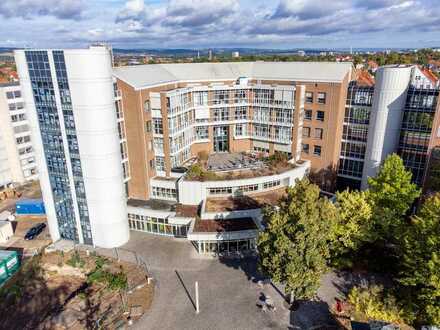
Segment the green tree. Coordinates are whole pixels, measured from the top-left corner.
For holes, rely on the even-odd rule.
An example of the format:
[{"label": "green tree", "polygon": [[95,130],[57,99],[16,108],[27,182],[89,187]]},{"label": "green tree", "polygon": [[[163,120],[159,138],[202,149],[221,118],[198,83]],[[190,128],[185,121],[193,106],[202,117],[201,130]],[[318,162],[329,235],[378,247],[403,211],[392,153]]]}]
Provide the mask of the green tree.
[{"label": "green tree", "polygon": [[420,196],[420,189],[417,188],[417,185],[411,182],[412,174],[409,170],[406,170],[402,160],[397,154],[391,154],[385,161],[376,177],[368,179],[370,200],[374,208],[374,215],[376,223],[384,238],[394,237],[399,234],[403,226],[403,222],[406,214],[416,198]]},{"label": "green tree", "polygon": [[412,220],[405,233],[403,240],[403,256],[399,281],[409,292],[409,296],[408,300],[411,304],[410,308],[417,314],[417,321],[422,324],[427,324],[436,325],[440,324],[440,194],[431,197],[426,200],[417,216],[412,217]]},{"label": "green tree", "polygon": [[265,217],[267,224],[267,229],[260,233],[258,241],[258,249],[260,257],[260,267],[263,272],[272,278],[274,282],[286,284],[286,293],[291,295],[291,299],[309,299],[314,296],[319,286],[321,275],[326,271],[329,254],[329,230],[335,217],[335,207],[325,198],[319,197],[320,189],[315,185],[310,183],[308,179],[303,179],[287,190],[287,196],[281,200],[278,209],[265,210]]},{"label": "green tree", "polygon": [[347,190],[336,194],[336,203],[337,215],[336,220],[332,224],[331,235],[332,239],[331,250],[332,262],[338,266],[348,266],[352,263],[351,259],[355,258],[356,252],[367,242],[372,242],[377,238],[373,229],[372,208],[369,202],[367,192],[353,191]]}]

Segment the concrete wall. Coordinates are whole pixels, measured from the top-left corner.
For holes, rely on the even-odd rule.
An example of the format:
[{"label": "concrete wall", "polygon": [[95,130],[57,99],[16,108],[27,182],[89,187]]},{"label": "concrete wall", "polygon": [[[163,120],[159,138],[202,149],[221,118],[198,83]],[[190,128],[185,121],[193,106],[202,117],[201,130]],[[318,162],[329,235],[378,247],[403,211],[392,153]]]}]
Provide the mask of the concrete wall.
[{"label": "concrete wall", "polygon": [[370,122],[368,130],[368,138],[361,186],[363,190],[368,187],[368,177],[374,177],[377,173],[382,163],[388,155],[396,151],[398,144],[403,113],[406,100],[407,92],[411,77],[412,66],[393,66],[380,67],[377,72],[375,89],[373,97],[373,103],[370,116]]}]

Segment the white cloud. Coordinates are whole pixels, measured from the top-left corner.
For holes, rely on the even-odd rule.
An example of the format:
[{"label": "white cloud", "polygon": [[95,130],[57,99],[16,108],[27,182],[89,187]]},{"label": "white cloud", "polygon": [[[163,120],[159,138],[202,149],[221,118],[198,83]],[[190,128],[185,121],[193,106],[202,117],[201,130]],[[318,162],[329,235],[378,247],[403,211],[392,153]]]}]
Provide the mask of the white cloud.
[{"label": "white cloud", "polygon": [[20,17],[28,19],[40,16],[53,16],[62,19],[80,19],[86,4],[84,0],[0,0],[0,15],[1,15],[7,18],[12,17]]}]

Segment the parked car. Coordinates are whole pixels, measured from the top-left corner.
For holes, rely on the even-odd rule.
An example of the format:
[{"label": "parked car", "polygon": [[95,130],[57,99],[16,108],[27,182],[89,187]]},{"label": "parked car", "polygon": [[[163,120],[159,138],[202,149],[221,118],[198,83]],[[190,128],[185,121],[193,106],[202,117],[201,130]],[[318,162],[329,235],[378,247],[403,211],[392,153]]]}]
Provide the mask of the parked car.
[{"label": "parked car", "polygon": [[24,240],[32,240],[38,236],[44,229],[46,226],[46,224],[44,223],[40,223],[29,229],[24,238],[26,239]]}]

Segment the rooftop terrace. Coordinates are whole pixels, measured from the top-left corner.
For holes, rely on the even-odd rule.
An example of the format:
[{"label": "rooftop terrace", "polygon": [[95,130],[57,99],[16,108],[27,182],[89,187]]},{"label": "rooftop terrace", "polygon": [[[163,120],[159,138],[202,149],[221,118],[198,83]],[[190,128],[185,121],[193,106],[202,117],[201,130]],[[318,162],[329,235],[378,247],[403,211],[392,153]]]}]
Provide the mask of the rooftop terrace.
[{"label": "rooftop terrace", "polygon": [[286,188],[281,188],[275,190],[238,197],[219,197],[211,198],[211,197],[206,200],[206,212],[220,212],[242,210],[256,209],[261,208],[267,205],[276,205],[280,198],[286,195]]},{"label": "rooftop terrace", "polygon": [[190,166],[185,178],[190,181],[212,181],[231,180],[252,178],[264,176],[268,176],[282,173],[296,167],[294,163],[288,160],[286,154],[277,153],[270,156],[260,153],[216,153],[209,155],[206,160],[199,156],[198,162]]}]

